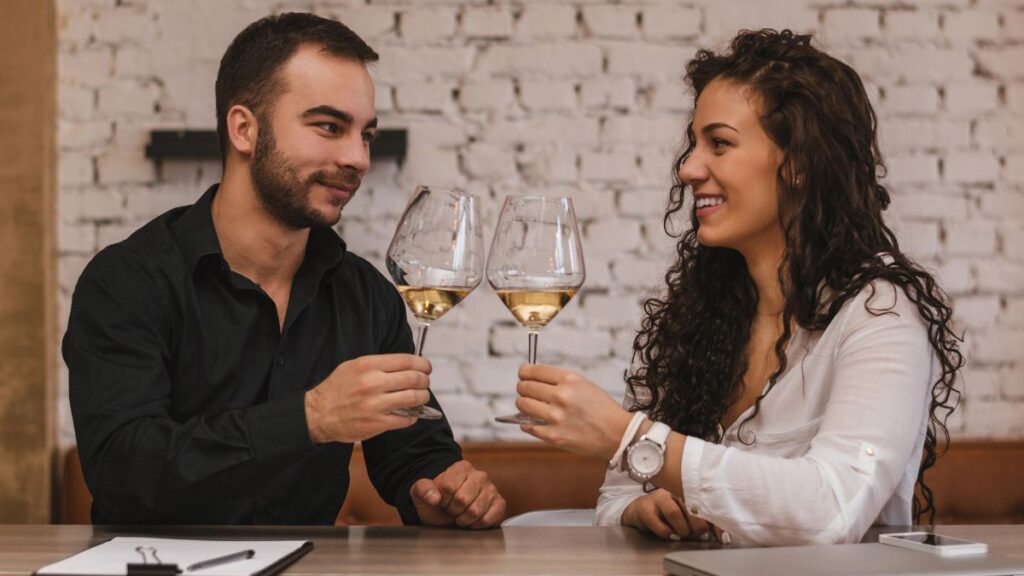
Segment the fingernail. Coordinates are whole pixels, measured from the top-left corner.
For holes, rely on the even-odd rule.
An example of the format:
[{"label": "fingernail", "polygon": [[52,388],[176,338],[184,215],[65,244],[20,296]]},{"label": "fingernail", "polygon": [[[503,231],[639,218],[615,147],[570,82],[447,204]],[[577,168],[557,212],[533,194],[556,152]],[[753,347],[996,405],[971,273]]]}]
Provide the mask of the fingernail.
[{"label": "fingernail", "polygon": [[704,532],[700,537],[700,541],[705,542],[709,541],[711,536],[710,532]]},{"label": "fingernail", "polygon": [[678,534],[677,533],[674,533],[670,534],[669,539],[673,541],[681,541],[682,537]]},{"label": "fingernail", "polygon": [[725,531],[723,531],[721,536],[721,540],[723,544],[728,545],[730,545],[732,541],[729,533]]},{"label": "fingernail", "polygon": [[432,500],[439,499],[441,497],[439,492],[435,490],[431,490],[428,494],[428,498]]}]

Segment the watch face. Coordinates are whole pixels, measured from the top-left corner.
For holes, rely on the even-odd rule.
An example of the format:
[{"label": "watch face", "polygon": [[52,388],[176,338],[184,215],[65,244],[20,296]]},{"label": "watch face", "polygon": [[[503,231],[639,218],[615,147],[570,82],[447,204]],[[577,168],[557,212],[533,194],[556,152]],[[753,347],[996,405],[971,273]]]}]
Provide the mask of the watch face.
[{"label": "watch face", "polygon": [[629,453],[629,464],[632,470],[639,474],[647,476],[652,476],[661,470],[663,455],[654,442],[641,442],[634,447]]}]

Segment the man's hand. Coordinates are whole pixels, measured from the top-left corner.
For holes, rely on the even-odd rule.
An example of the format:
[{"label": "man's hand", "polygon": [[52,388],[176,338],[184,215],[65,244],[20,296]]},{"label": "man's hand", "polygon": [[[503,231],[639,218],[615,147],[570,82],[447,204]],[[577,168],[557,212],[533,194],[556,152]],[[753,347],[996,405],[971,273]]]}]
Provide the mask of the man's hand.
[{"label": "man's hand", "polygon": [[658,489],[633,501],[623,512],[620,523],[625,526],[631,526],[645,532],[652,533],[664,539],[678,538],[687,540],[698,539],[712,529],[704,519],[688,515],[682,500],[664,489]]},{"label": "man's hand", "polygon": [[349,443],[367,439],[390,430],[408,427],[416,422],[416,418],[393,415],[395,409],[419,406],[428,402],[430,363],[424,358],[408,354],[385,354],[364,356],[342,363],[323,381],[305,394],[305,410],[310,437],[316,444],[334,441]]},{"label": "man's hand", "polygon": [[486,473],[475,469],[471,464],[464,460],[456,463],[433,479],[421,479],[414,483],[410,491],[411,497],[421,521],[426,525],[435,526],[445,526],[455,524],[461,527],[476,529],[493,527],[505,518],[506,503],[493,484],[487,477]]}]

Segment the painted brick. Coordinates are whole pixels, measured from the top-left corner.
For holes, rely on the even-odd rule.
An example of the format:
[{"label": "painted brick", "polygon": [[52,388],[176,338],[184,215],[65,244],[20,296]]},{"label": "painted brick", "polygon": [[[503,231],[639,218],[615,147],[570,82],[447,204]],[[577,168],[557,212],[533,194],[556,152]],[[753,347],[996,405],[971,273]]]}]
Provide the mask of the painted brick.
[{"label": "painted brick", "polygon": [[470,38],[507,38],[511,36],[513,25],[513,16],[509,7],[495,6],[493,7],[475,7],[467,8],[462,14],[462,34]]},{"label": "painted brick", "polygon": [[635,7],[626,5],[594,5],[582,7],[583,23],[590,35],[600,38],[632,38],[636,36],[638,31],[638,12]]},{"label": "painted brick", "polygon": [[456,28],[456,12],[451,9],[440,7],[432,7],[428,8],[417,8],[405,10],[399,14],[399,32],[404,43],[408,45],[426,44],[439,42],[450,38],[454,35]]},{"label": "painted brick", "polygon": [[890,40],[903,40],[922,41],[935,39],[939,33],[939,18],[937,13],[925,10],[909,11],[900,11],[888,10],[883,13],[883,32],[885,37]]},{"label": "painted brick", "polygon": [[441,112],[454,105],[453,95],[454,91],[454,85],[444,82],[425,81],[427,82],[414,82],[402,83],[395,87],[395,107],[401,111],[436,112]]},{"label": "painted brick", "polygon": [[506,80],[472,82],[463,86],[459,90],[459,101],[463,108],[469,111],[483,111],[502,112],[513,106],[515,102],[515,90],[511,81]]},{"label": "painted brick", "polygon": [[580,177],[585,180],[628,182],[635,176],[637,168],[636,156],[627,149],[609,152],[585,152],[581,154]]},{"label": "painted brick", "polygon": [[389,34],[395,31],[397,22],[396,13],[391,9],[385,7],[365,6],[358,6],[338,12],[337,17],[361,37],[368,40]]},{"label": "painted brick", "polygon": [[584,80],[580,85],[580,101],[582,106],[587,109],[602,109],[631,110],[636,107],[637,93],[637,88],[633,78],[617,77],[607,77],[603,76]]},{"label": "painted brick", "polygon": [[863,8],[837,8],[825,10],[822,31],[823,37],[832,42],[839,42],[859,40],[870,38],[877,38],[881,36],[881,19],[880,12],[876,10]]},{"label": "painted brick", "polygon": [[1024,47],[1018,46],[1014,47],[1001,47],[983,48],[977,51],[976,57],[981,68],[988,73],[1000,79],[1019,80],[1024,79],[1024,68],[1020,64],[1024,59]]},{"label": "painted brick", "polygon": [[530,110],[545,111],[558,110],[563,111],[575,109],[577,105],[577,94],[575,85],[569,82],[539,80],[537,81],[524,81],[520,83],[519,88],[520,101],[525,109]]},{"label": "painted brick", "polygon": [[642,10],[641,17],[643,35],[647,38],[658,40],[673,40],[694,38],[699,35],[702,21],[700,9],[665,5],[646,7]]},{"label": "painted brick", "polygon": [[515,27],[515,37],[526,40],[551,39],[561,39],[573,37],[577,30],[577,11],[575,7],[567,5],[532,4],[525,7],[519,17]]},{"label": "painted brick", "polygon": [[945,249],[947,253],[959,256],[983,256],[995,253],[997,244],[996,239],[996,230],[991,222],[955,220],[944,225],[945,241]]},{"label": "painted brick", "polygon": [[898,86],[886,89],[881,106],[886,112],[895,113],[930,114],[935,113],[939,108],[939,92],[934,86],[924,85],[912,85],[908,86]]},{"label": "painted brick", "polygon": [[491,45],[480,56],[477,68],[482,73],[498,75],[510,74],[514,75],[547,76],[564,79],[568,77],[593,75],[601,71],[603,59],[601,50],[598,46],[586,44],[556,43],[558,44],[540,44],[528,46],[513,46],[498,44]]},{"label": "painted brick", "polygon": [[994,12],[977,10],[973,11],[946,12],[943,17],[943,33],[949,39],[958,42],[995,39],[999,34],[998,14]]},{"label": "painted brick", "polygon": [[999,159],[991,153],[951,153],[944,160],[944,179],[951,182],[968,183],[989,182],[997,179],[1000,171]]},{"label": "painted brick", "polygon": [[976,81],[971,83],[962,83],[946,85],[944,92],[944,106],[947,111],[954,113],[960,113],[973,114],[991,112],[995,111],[999,106],[998,86],[991,84],[981,84]]}]

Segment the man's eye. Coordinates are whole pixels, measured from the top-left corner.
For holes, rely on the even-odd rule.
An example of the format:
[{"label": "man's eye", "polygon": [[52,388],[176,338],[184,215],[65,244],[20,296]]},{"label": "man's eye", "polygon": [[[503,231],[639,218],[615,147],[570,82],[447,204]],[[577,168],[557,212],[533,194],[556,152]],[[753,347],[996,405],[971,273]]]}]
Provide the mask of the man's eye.
[{"label": "man's eye", "polygon": [[336,124],[329,122],[322,122],[316,124],[316,126],[332,134],[338,133],[338,127]]},{"label": "man's eye", "polygon": [[363,132],[363,141],[368,144],[372,143],[377,137],[377,132]]}]

